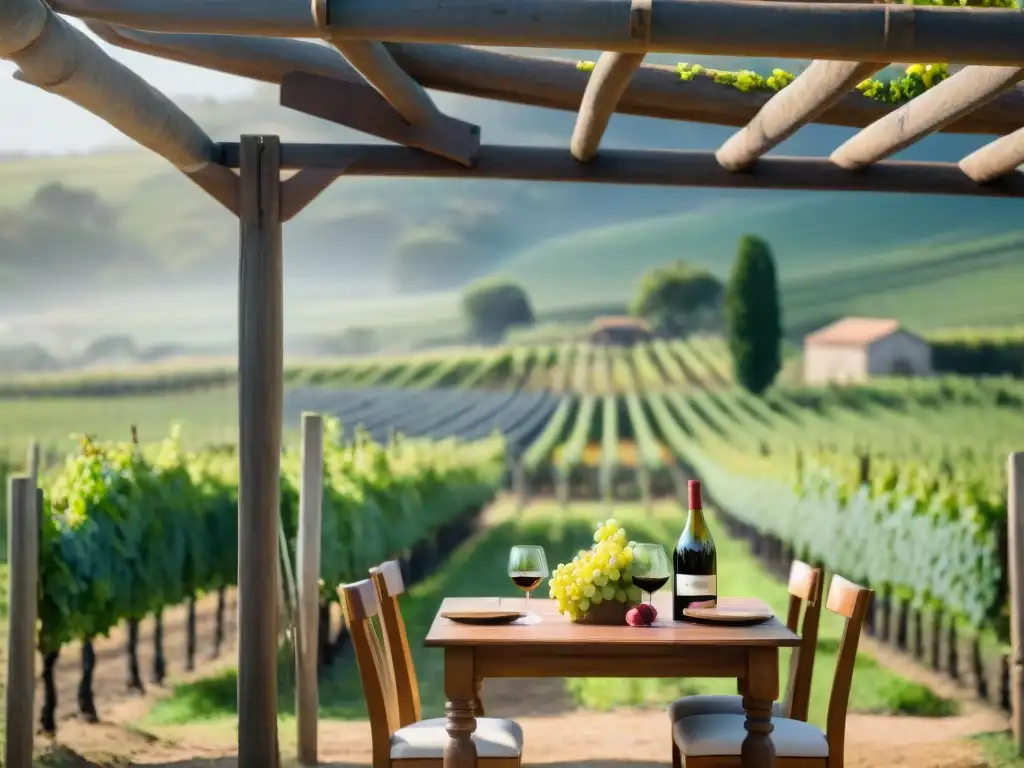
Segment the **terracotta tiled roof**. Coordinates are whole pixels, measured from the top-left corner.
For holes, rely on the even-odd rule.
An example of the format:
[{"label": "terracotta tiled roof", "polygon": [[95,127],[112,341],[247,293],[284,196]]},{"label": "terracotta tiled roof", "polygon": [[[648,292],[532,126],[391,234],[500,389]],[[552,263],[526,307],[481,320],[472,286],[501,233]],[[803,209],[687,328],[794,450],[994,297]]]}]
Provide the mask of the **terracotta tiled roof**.
[{"label": "terracotta tiled roof", "polygon": [[645,321],[639,318],[627,316],[604,316],[595,318],[590,325],[592,331],[617,328],[622,329],[633,329],[651,332],[651,326]]},{"label": "terracotta tiled roof", "polygon": [[854,346],[866,346],[899,330],[900,326],[899,322],[893,319],[848,317],[839,320],[806,336],[805,343]]}]

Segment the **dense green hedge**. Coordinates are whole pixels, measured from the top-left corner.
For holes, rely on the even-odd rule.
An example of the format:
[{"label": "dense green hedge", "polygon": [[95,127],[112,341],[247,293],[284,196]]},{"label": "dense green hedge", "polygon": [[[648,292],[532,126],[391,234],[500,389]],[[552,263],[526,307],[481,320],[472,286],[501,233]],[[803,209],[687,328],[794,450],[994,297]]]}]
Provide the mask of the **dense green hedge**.
[{"label": "dense green hedge", "polygon": [[[74,639],[106,634],[121,620],[139,618],[194,594],[235,582],[237,570],[237,457],[232,449],[183,454],[176,431],[151,458],[141,454],[131,444],[97,444],[85,439],[78,454],[69,458],[46,494],[41,537],[40,650],[47,654]],[[451,439],[434,443],[399,439],[387,446],[373,444],[361,431],[351,446],[341,446],[339,424],[328,420],[325,437],[321,578],[329,586],[363,577],[369,567],[411,547],[447,523],[489,500],[501,483],[505,466],[503,441],[497,437],[466,445]],[[282,458],[281,520],[293,559],[300,481],[300,456],[291,449]]]},{"label": "dense green hedge", "polygon": [[1024,377],[1024,331],[1009,330],[1004,332],[955,336],[945,336],[929,339],[932,349],[933,366],[938,372],[968,375],[1012,375],[1016,377]]}]

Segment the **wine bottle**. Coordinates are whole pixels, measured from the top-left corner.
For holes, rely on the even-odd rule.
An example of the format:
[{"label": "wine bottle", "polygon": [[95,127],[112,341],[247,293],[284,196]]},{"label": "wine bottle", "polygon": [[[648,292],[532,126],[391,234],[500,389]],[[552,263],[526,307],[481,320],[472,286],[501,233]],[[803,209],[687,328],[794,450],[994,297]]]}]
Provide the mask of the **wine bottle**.
[{"label": "wine bottle", "polygon": [[702,512],[700,482],[692,479],[688,484],[688,513],[685,527],[677,543],[674,555],[675,585],[673,603],[673,620],[682,622],[685,618],[683,612],[689,607],[715,607],[717,603],[717,555],[714,542]]}]

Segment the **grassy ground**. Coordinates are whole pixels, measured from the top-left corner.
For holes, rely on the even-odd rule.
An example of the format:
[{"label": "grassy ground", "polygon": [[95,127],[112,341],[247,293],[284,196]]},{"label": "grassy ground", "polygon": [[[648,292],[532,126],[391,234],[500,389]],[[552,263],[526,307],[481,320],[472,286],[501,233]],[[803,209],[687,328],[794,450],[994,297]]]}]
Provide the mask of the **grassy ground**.
[{"label": "grassy ground", "polygon": [[[504,567],[509,548],[518,543],[541,544],[546,548],[551,565],[568,560],[591,539],[593,521],[606,517],[601,505],[575,504],[566,513],[553,503],[539,503],[513,518],[511,505],[498,511],[496,523],[481,538],[462,547],[434,576],[412,588],[402,607],[414,655],[426,717],[443,715],[443,657],[439,650],[422,648],[422,641],[444,596],[513,595]],[[734,680],[658,680],[578,679],[565,681],[565,693],[573,707],[603,709],[630,706],[660,707],[679,695],[702,692],[735,692]],[[900,713],[934,715],[950,713],[954,706],[920,685],[907,682],[877,665],[871,658],[861,655],[858,659],[850,708],[861,712]],[[177,687],[171,697],[159,703],[149,717],[150,724],[169,724],[232,716],[236,711],[236,674],[230,669],[216,677]],[[766,574],[752,558],[744,544],[718,536],[719,574],[722,594],[762,596],[778,613],[786,610],[785,586]],[[350,657],[335,665],[320,687],[320,716],[345,719],[366,717],[363,697]],[[615,515],[635,540],[659,541],[671,547],[684,521],[677,505],[659,505],[652,515],[637,506],[619,506]],[[812,721],[823,725],[841,626],[834,616],[823,616],[812,699]],[[280,710],[286,717],[292,713],[294,698],[288,678],[282,680]],[[713,530],[722,530],[712,515],[710,522]],[[289,677],[286,664],[283,678]]]},{"label": "grassy ground", "polygon": [[[1000,324],[1022,320],[1019,308],[1009,299],[1006,287],[1024,274],[1017,258],[1023,233],[1009,220],[1010,208],[992,209],[993,228],[987,232],[976,229],[970,217],[959,215],[951,204],[943,231],[917,229],[903,214],[915,204],[903,198],[847,200],[844,196],[821,195],[812,200],[794,198],[775,203],[763,201],[733,207],[727,214],[717,209],[610,225],[551,239],[524,251],[501,268],[502,275],[523,284],[535,303],[552,302],[572,274],[600,274],[600,279],[587,280],[586,290],[593,300],[626,297],[647,269],[680,258],[726,278],[735,255],[737,232],[749,232],[767,239],[777,262],[787,332],[804,332],[846,314],[894,317],[918,330],[982,323]],[[641,254],[637,259],[621,260],[624,252]]]},{"label": "grassy ground", "polygon": [[1024,768],[1024,757],[1019,756],[1017,746],[1013,741],[1011,734],[1007,733],[990,733],[977,735],[972,739],[982,745],[986,757],[985,768]]}]

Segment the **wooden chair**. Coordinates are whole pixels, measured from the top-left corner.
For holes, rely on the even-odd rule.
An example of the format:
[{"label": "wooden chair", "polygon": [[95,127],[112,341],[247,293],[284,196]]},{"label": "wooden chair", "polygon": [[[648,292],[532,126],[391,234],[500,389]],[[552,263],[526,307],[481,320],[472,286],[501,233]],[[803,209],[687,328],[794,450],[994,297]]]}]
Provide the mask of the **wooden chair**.
[{"label": "wooden chair", "polygon": [[[809,704],[810,692],[820,616],[823,581],[822,570],[796,560],[792,563],[788,586],[790,597],[786,624],[791,631],[801,634],[801,644],[793,649],[786,695],[783,702],[776,702],[773,708],[773,716],[806,720]],[[669,718],[673,724],[681,718],[699,714],[744,714],[741,695],[697,695],[679,698],[668,706]],[[806,603],[803,618],[802,632],[798,630],[802,603]],[[673,765],[678,766],[678,757],[674,751]]]},{"label": "wooden chair", "polygon": [[[770,735],[775,751],[777,768],[842,768],[844,759],[845,726],[856,653],[863,624],[873,592],[837,576],[833,576],[825,608],[846,618],[828,707],[826,732],[802,720],[772,717],[773,730]],[[747,736],[744,714],[700,714],[682,718],[673,725],[673,739],[685,768],[740,768],[742,743]]]},{"label": "wooden chair", "polygon": [[[421,719],[421,706],[419,689],[409,645],[404,621],[399,604],[399,599],[406,591],[399,561],[391,560],[369,570],[378,598],[380,624],[396,676],[398,701],[399,723],[403,727]],[[475,715],[481,718],[485,714],[481,698],[481,683],[477,680],[477,696],[475,702]]]},{"label": "wooden chair", "polygon": [[[394,668],[403,665],[401,658],[388,661],[388,654],[372,622],[373,617],[380,615],[380,607],[374,586],[370,578],[339,589],[368,709],[372,743],[372,764],[374,768],[442,768],[444,750],[449,740],[445,717],[401,723],[399,713],[399,689],[406,673],[397,674]],[[521,768],[523,741],[522,729],[514,721],[495,718],[476,718],[477,728],[472,735],[481,768]]]}]

